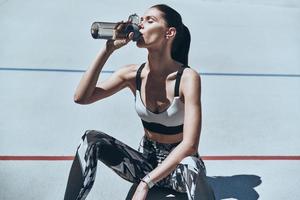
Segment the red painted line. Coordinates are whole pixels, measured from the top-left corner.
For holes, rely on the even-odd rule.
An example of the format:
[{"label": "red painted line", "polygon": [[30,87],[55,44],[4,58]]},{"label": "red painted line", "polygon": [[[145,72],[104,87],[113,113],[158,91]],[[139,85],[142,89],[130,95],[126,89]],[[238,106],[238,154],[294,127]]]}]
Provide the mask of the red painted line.
[{"label": "red painted line", "polygon": [[[223,161],[230,160],[300,160],[300,156],[202,156],[200,157],[204,160],[213,160],[218,161],[225,160]],[[0,160],[5,161],[72,161],[74,158],[74,156],[12,156],[6,155],[8,156],[0,156]]]},{"label": "red painted line", "polygon": [[73,160],[74,158],[74,156],[0,156],[0,160],[13,161],[62,161]]},{"label": "red painted line", "polygon": [[300,156],[202,156],[200,157],[204,160],[300,160]]}]

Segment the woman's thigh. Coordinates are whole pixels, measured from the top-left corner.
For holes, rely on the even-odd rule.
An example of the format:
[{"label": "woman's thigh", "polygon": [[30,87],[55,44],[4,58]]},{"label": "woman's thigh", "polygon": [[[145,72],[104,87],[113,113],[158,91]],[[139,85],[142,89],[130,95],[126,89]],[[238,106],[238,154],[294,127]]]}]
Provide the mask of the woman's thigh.
[{"label": "woman's thigh", "polygon": [[91,147],[95,148],[96,154],[97,159],[103,162],[107,166],[116,172],[120,176],[125,179],[132,182],[138,182],[142,178],[148,173],[153,170],[153,167],[141,153],[118,140],[113,137],[106,134],[102,132],[93,130],[89,130],[83,135],[81,146],[78,150],[80,152],[84,152],[84,157],[86,157],[87,149]]}]

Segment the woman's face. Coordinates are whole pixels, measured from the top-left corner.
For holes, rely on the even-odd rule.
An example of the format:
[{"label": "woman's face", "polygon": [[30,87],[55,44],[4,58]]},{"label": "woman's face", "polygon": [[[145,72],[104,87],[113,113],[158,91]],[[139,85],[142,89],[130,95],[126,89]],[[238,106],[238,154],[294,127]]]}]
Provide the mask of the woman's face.
[{"label": "woman's face", "polygon": [[142,18],[141,16],[140,31],[142,35],[141,39],[137,41],[137,46],[140,47],[149,48],[157,46],[158,47],[162,45],[166,40],[166,32],[168,28],[165,21],[163,17],[163,13],[157,9],[155,8],[151,8],[146,11],[146,12]]}]

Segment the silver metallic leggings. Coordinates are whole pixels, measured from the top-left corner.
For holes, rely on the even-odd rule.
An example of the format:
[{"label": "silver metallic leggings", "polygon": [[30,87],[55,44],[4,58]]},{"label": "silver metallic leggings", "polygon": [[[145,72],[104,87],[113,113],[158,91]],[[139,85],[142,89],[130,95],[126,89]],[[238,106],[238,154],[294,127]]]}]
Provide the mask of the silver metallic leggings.
[{"label": "silver metallic leggings", "polygon": [[[92,130],[88,130],[82,137],[81,143],[78,147],[70,172],[66,190],[64,200],[84,200],[92,188],[95,178],[97,167],[97,161],[100,160],[124,179],[133,183],[138,183],[146,174],[150,172],[165,159],[168,155],[178,144],[163,144],[144,138],[140,145],[142,152],[135,150],[112,137],[102,132]],[[204,164],[197,154],[183,159],[176,169],[168,176],[157,183],[156,186],[169,188],[179,192],[183,192],[187,194],[189,200],[198,200],[202,199],[209,200],[213,200],[214,196],[212,190],[206,182],[206,172]]]}]

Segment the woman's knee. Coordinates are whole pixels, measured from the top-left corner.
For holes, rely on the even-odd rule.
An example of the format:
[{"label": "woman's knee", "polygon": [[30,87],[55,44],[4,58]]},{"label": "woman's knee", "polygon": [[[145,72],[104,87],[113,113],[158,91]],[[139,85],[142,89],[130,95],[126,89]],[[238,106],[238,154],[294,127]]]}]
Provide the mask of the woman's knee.
[{"label": "woman's knee", "polygon": [[200,158],[192,156],[189,156],[185,158],[180,162],[180,166],[181,165],[187,166],[187,169],[194,172],[195,173],[200,174],[198,173],[202,173],[206,174],[206,171],[204,163]]},{"label": "woman's knee", "polygon": [[82,135],[80,143],[78,147],[78,153],[79,151],[82,155],[86,154],[87,151],[91,151],[93,149],[97,148],[97,147],[96,143],[100,144],[103,139],[104,137],[105,139],[107,135],[105,133],[98,131],[92,130],[88,130]]},{"label": "woman's knee", "polygon": [[100,131],[94,130],[86,130],[84,134],[83,134],[81,138],[82,142],[86,142],[89,145],[91,145],[98,142],[103,141],[101,140],[106,139],[111,140],[112,137],[105,133]]},{"label": "woman's knee", "polygon": [[103,132],[92,130],[86,130],[82,138],[82,145],[83,149],[86,149],[86,151],[92,151],[92,148],[97,154],[97,158],[101,160],[103,162],[108,165],[113,166],[120,164],[124,159],[124,153],[115,142],[115,139]]},{"label": "woman's knee", "polygon": [[86,130],[82,137],[82,139],[87,138],[88,140],[96,138],[101,138],[109,136],[105,133],[100,131],[94,130]]}]

